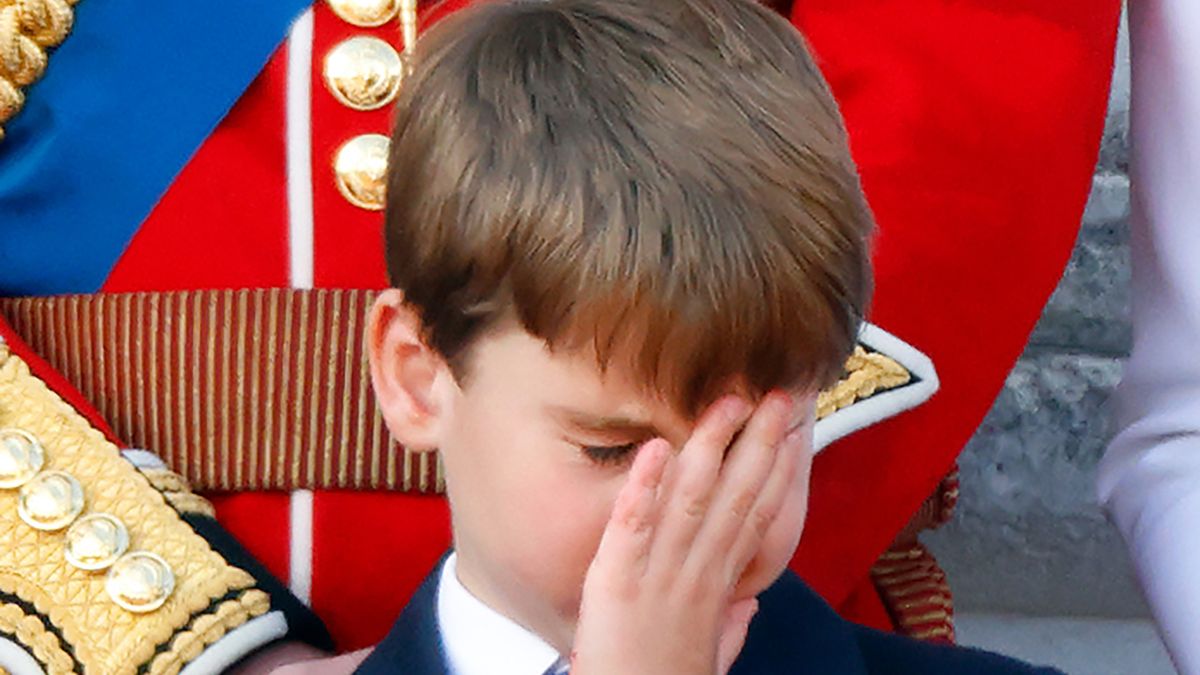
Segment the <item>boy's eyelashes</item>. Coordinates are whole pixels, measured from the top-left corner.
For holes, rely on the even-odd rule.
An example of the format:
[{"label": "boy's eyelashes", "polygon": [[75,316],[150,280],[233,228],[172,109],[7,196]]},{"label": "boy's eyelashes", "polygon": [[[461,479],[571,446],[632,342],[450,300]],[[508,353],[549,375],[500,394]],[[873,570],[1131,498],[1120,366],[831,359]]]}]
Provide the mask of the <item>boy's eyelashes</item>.
[{"label": "boy's eyelashes", "polygon": [[[639,447],[651,439],[647,438],[641,440],[619,444],[609,445],[589,445],[582,443],[575,443],[586,457],[594,463],[601,466],[619,466],[630,463],[635,456]],[[787,427],[784,433],[785,437],[812,421],[813,413],[803,415],[798,421],[792,421]],[[735,433],[725,451],[726,455],[737,442],[745,430],[744,427]]]},{"label": "boy's eyelashes", "polygon": [[636,450],[645,442],[631,442],[626,444],[607,446],[581,446],[581,450],[588,459],[601,466],[618,466],[630,462],[636,454]]}]

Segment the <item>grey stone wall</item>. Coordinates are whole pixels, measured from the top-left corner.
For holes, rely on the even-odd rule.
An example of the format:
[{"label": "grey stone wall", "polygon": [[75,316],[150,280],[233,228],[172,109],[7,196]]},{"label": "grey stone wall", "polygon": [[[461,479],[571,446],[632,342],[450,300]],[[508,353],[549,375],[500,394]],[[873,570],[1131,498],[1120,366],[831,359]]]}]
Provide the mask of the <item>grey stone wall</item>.
[{"label": "grey stone wall", "polygon": [[1016,364],[989,415],[960,458],[962,499],[951,524],[924,537],[947,571],[959,611],[1065,616],[1137,617],[1149,615],[1132,576],[1122,542],[1097,505],[1094,490],[1096,467],[1111,433],[1108,401],[1130,347],[1128,225],[1129,197],[1127,128],[1129,100],[1128,45],[1123,31],[1118,52],[1106,132],[1078,242],[1062,282],[1050,300],[1021,360]]}]

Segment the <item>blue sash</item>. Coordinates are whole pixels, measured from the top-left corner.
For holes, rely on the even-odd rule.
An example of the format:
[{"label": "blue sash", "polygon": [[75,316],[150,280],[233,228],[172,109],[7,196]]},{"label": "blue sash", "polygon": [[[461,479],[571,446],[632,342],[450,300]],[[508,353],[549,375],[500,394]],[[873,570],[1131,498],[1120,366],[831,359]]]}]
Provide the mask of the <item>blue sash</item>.
[{"label": "blue sash", "polygon": [[0,142],[0,296],[98,291],[134,234],[187,162],[262,69],[294,21],[312,0],[83,0],[76,7],[75,27],[60,48],[52,51],[45,77],[27,89],[25,107],[6,127],[6,139]]}]

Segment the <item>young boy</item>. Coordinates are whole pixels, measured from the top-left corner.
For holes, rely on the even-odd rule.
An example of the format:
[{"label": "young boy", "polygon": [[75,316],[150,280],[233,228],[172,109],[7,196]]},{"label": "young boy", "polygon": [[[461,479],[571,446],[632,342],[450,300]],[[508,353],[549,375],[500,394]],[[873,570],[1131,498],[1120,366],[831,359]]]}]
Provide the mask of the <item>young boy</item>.
[{"label": "young boy", "polygon": [[1025,665],[982,653],[918,643],[845,624],[786,568],[805,521],[814,393],[836,378],[854,340],[869,294],[868,240],[872,227],[835,103],[798,34],[774,13],[746,0],[550,0],[485,3],[442,22],[421,39],[418,66],[400,98],[390,160],[386,236],[392,285],[375,303],[368,335],[375,391],[392,435],[409,448],[441,453],[452,514],[455,548],[414,597],[388,636],[371,653],[312,667],[378,673],[657,673],[1031,673]]}]

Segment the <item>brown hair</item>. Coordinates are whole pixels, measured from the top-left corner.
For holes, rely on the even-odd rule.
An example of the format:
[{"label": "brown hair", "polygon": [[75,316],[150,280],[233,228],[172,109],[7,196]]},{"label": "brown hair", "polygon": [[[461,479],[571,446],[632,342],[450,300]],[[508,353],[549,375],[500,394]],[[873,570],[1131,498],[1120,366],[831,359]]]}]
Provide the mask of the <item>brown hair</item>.
[{"label": "brown hair", "polygon": [[417,45],[418,66],[399,99],[391,152],[386,219],[387,260],[391,281],[423,317],[427,341],[463,374],[468,346],[484,331],[509,317],[554,349],[592,349],[603,368],[619,357],[648,388],[691,414],[738,377],[757,395],[778,386],[823,386],[835,381],[854,342],[870,291],[868,240],[872,226],[836,104],[798,33],[777,14],[748,0],[550,0],[483,3],[440,22]]}]

